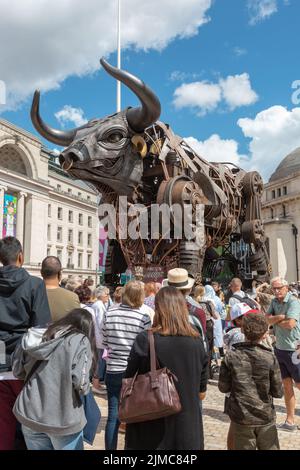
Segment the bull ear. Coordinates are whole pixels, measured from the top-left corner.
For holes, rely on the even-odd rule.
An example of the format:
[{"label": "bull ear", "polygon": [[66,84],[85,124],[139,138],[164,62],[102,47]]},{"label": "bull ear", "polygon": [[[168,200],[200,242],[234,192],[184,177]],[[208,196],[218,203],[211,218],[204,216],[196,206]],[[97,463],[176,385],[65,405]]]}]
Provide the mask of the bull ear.
[{"label": "bull ear", "polygon": [[45,138],[51,142],[61,146],[66,146],[70,145],[76,135],[77,129],[73,129],[68,131],[63,131],[54,129],[47,125],[42,119],[39,112],[40,95],[40,91],[36,90],[34,94],[31,110],[31,119],[34,126],[37,131]]},{"label": "bull ear", "polygon": [[143,132],[145,128],[146,128],[152,124],[159,118],[161,111],[160,101],[154,93],[142,80],[127,72],[112,66],[101,57],[100,62],[104,69],[112,76],[123,83],[135,93],[141,102],[142,106],[140,107],[128,109],[126,117],[129,124],[132,129],[137,132]]}]

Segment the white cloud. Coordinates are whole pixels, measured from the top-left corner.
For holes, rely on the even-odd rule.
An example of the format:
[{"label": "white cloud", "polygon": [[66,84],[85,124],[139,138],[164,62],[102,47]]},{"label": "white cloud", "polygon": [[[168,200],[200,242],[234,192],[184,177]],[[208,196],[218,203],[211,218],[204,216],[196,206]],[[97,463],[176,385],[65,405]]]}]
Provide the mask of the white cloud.
[{"label": "white cloud", "polygon": [[249,169],[256,169],[261,172],[265,178],[269,178],[278,165],[284,157],[296,148],[300,146],[300,106],[289,111],[284,106],[273,106],[257,114],[254,119],[244,118],[238,120],[238,125],[242,130],[245,136],[251,139],[249,146],[250,156]]},{"label": "white cloud", "polygon": [[254,119],[248,118],[239,119],[237,124],[241,129],[245,137],[250,139],[249,148],[249,155],[244,155],[239,153],[238,142],[233,139],[222,139],[219,135],[214,134],[204,141],[200,141],[193,137],[188,137],[184,139],[192,148],[204,158],[209,161],[230,162],[239,166],[247,171],[258,171],[263,177],[266,182],[280,163],[288,154],[300,146],[300,107],[295,108],[290,111],[281,106],[274,106],[258,113]]},{"label": "white cloud", "polygon": [[77,127],[84,125],[87,121],[87,120],[84,116],[84,111],[80,108],[76,108],[69,105],[65,105],[61,110],[55,113],[56,118],[63,127],[67,124],[70,123],[75,124],[76,128]]},{"label": "white cloud", "polygon": [[235,109],[237,107],[254,104],[258,100],[258,96],[253,89],[252,91],[249,75],[246,73],[240,74],[242,75],[229,76],[225,79],[220,79],[220,84],[223,94],[224,99],[231,109]]},{"label": "white cloud", "polygon": [[198,115],[202,116],[208,112],[215,110],[222,101],[222,99],[231,110],[241,106],[251,105],[257,101],[258,97],[257,93],[251,88],[250,77],[246,72],[240,75],[230,76],[224,79],[220,79],[218,83],[214,84],[203,81],[201,82],[195,82],[187,84],[183,84],[175,90],[173,103],[177,109],[188,107],[196,109]]},{"label": "white cloud", "polygon": [[213,111],[221,100],[221,90],[219,85],[212,84],[205,82],[195,82],[188,84],[183,84],[175,90],[174,95],[174,100],[173,102],[176,108],[179,109],[186,107],[196,108],[198,110],[198,114],[202,115],[209,111]]},{"label": "white cloud", "polygon": [[250,17],[249,24],[253,25],[268,18],[275,13],[276,13],[278,9],[277,0],[248,0],[247,4],[249,12]]},{"label": "white cloud", "polygon": [[218,134],[212,134],[208,139],[204,141],[200,141],[192,137],[188,137],[184,139],[198,154],[207,160],[213,162],[230,162],[234,164],[239,166],[243,166],[247,158],[245,155],[239,154],[238,149],[238,144],[235,140],[231,139],[222,139]]},{"label": "white cloud", "polygon": [[[83,75],[93,72],[99,68],[99,56],[111,54],[116,48],[116,24],[117,2],[104,0],[41,0],[1,0],[0,31],[0,78],[7,86],[9,106],[17,105],[37,88],[45,90],[57,88],[64,79],[71,75]],[[175,38],[186,38],[197,34],[199,27],[208,21],[207,12],[211,6],[212,0],[153,0],[149,2],[140,2],[140,0],[122,0],[122,49],[130,47],[141,49],[162,49]]]}]

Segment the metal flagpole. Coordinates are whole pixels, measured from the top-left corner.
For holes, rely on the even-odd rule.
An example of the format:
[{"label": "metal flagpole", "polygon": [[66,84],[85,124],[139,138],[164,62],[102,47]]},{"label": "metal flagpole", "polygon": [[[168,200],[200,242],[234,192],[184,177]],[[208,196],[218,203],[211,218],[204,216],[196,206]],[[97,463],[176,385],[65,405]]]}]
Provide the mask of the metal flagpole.
[{"label": "metal flagpole", "polygon": [[[117,50],[117,66],[120,70],[121,66],[121,0],[118,0],[118,14],[117,35],[117,43],[118,41]],[[117,112],[121,112],[121,82],[117,80]]]}]

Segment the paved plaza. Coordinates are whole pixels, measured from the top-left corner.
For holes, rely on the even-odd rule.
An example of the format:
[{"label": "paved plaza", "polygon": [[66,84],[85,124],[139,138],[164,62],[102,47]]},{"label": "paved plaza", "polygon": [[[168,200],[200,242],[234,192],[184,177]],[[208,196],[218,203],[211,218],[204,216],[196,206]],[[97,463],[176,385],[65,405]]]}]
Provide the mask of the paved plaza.
[{"label": "paved plaza", "polygon": [[[223,413],[224,395],[218,391],[217,380],[210,380],[208,387],[206,399],[203,403],[203,413],[205,444],[205,449],[210,450],[222,450],[226,449],[226,439],[229,423],[228,417]],[[105,450],[104,441],[104,433],[107,416],[107,400],[105,395],[101,396],[96,395],[96,399],[102,413],[102,417],[98,432],[93,446],[86,445],[86,449],[101,450]],[[282,450],[296,450],[300,449],[300,430],[293,433],[283,431],[279,431],[279,437],[280,445]],[[284,399],[275,400],[277,415],[277,421],[282,422],[285,418],[285,410]],[[297,401],[296,422],[300,427],[300,392],[296,390]],[[119,433],[118,448],[121,451],[124,447],[124,434]]]}]

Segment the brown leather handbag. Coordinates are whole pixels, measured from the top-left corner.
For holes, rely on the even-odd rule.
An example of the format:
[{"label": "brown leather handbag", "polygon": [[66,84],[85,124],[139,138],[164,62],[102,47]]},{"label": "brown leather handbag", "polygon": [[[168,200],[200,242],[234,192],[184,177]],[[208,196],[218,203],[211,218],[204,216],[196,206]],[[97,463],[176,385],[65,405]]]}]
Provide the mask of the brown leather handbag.
[{"label": "brown leather handbag", "polygon": [[122,380],[122,386],[119,405],[119,421],[126,423],[133,423],[149,421],[175,414],[181,412],[181,405],[179,396],[173,380],[178,381],[177,377],[166,367],[157,369],[157,364],[154,341],[154,337],[152,331],[148,330],[148,337],[150,348],[150,372],[138,375],[138,371],[133,378],[126,378]]}]

